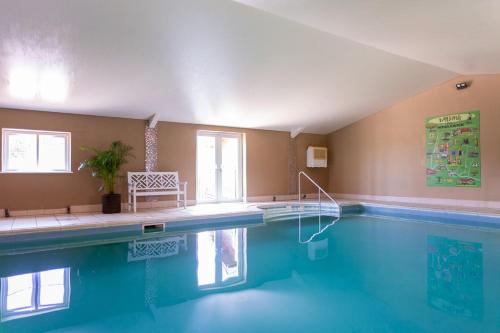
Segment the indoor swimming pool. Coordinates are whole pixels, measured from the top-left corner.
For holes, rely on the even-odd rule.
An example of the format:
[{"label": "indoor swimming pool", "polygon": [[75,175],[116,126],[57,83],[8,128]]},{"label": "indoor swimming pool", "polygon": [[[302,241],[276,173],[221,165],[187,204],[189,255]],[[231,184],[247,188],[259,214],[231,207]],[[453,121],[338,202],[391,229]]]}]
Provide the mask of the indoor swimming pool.
[{"label": "indoor swimming pool", "polygon": [[[69,241],[56,248],[43,246],[26,250],[13,246],[11,253],[5,249],[0,256],[1,298],[0,332],[247,332],[402,332],[500,332],[500,228],[475,227],[366,215],[352,215],[345,217],[310,240],[310,236],[317,232],[318,217],[283,219],[271,222],[184,231],[180,230],[154,235],[127,237],[96,243],[80,239],[77,243]],[[328,225],[335,218],[323,217],[321,225]]]}]

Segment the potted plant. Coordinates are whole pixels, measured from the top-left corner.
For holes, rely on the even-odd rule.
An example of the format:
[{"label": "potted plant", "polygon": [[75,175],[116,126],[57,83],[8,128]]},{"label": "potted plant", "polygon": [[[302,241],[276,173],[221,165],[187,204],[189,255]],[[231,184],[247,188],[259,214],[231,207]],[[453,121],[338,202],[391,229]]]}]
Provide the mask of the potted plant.
[{"label": "potted plant", "polygon": [[89,169],[93,177],[99,178],[103,181],[98,191],[106,190],[108,192],[102,196],[102,212],[105,214],[117,213],[121,212],[121,194],[115,192],[115,188],[119,175],[119,171],[122,165],[126,164],[128,158],[133,156],[131,153],[132,147],[128,145],[124,144],[120,141],[111,142],[109,149],[105,150],[101,150],[96,148],[86,147],[82,147],[81,150],[90,151],[95,154],[81,162],[78,170]]}]

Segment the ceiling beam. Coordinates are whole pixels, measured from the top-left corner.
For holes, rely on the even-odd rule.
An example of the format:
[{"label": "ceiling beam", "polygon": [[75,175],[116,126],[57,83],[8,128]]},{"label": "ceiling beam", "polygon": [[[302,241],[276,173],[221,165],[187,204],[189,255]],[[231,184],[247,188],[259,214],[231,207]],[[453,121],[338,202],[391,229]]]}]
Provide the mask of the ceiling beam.
[{"label": "ceiling beam", "polygon": [[304,128],[305,127],[294,128],[290,133],[290,136],[292,139],[296,137],[301,133],[303,132]]},{"label": "ceiling beam", "polygon": [[148,120],[148,127],[151,128],[155,128],[159,119],[159,117],[157,113],[154,113]]}]

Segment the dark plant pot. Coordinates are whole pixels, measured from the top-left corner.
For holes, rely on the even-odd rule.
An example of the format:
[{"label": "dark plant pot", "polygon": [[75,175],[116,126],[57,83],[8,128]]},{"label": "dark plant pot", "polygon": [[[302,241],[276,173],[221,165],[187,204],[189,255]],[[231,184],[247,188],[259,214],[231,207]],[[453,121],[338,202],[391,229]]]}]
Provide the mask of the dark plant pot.
[{"label": "dark plant pot", "polygon": [[120,213],[121,211],[121,194],[117,194],[115,193],[113,194],[106,194],[102,196],[102,213],[107,214]]}]

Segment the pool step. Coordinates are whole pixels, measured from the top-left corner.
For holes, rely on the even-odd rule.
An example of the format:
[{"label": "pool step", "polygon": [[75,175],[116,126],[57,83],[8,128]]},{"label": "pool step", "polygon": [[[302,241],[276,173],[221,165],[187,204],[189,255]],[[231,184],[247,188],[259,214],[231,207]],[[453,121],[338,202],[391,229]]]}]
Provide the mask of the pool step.
[{"label": "pool step", "polygon": [[266,222],[282,221],[287,220],[294,220],[299,218],[306,218],[322,216],[333,217],[338,217],[340,212],[339,213],[339,208],[331,205],[322,206],[320,212],[318,205],[309,205],[305,206],[290,206],[271,208],[266,208],[264,216]]}]

